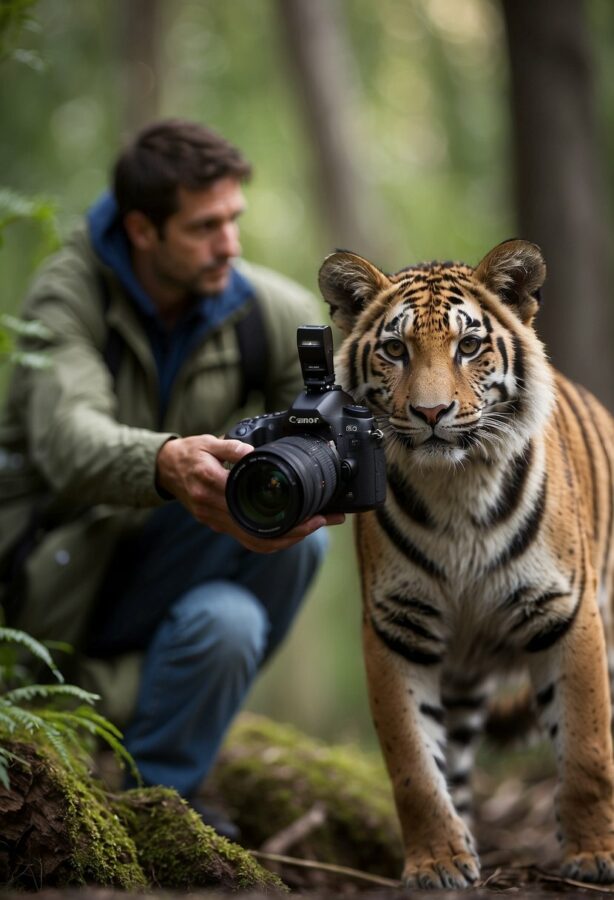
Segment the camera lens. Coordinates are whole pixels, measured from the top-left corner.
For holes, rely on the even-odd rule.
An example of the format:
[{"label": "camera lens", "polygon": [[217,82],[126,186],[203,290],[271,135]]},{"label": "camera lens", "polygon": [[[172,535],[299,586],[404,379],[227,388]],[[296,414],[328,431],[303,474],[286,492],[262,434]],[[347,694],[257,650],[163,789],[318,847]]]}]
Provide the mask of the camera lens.
[{"label": "camera lens", "polygon": [[274,441],[245,456],[232,470],[227,481],[226,496],[230,512],[238,523],[246,530],[256,535],[276,537],[285,533],[326,506],[334,495],[340,480],[340,461],[335,447],[321,438],[312,436],[291,436]]},{"label": "camera lens", "polygon": [[290,481],[286,475],[276,464],[263,461],[260,465],[247,467],[244,477],[239,480],[237,488],[237,500],[240,507],[253,522],[268,526],[282,520],[290,503]]}]

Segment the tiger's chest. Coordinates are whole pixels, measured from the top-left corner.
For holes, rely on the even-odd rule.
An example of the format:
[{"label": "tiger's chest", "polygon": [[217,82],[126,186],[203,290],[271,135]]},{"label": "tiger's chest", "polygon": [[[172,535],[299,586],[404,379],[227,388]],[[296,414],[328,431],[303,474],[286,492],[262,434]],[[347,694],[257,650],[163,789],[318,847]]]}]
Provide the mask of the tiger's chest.
[{"label": "tiger's chest", "polygon": [[508,667],[539,642],[539,634],[550,630],[552,622],[572,605],[573,566],[559,557],[553,537],[545,468],[538,461],[527,478],[523,493],[509,509],[498,508],[492,501],[505,487],[498,474],[482,473],[478,481],[442,479],[433,483],[392,477],[385,507],[367,515],[359,530],[359,542],[368,589],[371,624],[417,659],[430,657],[460,666],[489,668]]}]

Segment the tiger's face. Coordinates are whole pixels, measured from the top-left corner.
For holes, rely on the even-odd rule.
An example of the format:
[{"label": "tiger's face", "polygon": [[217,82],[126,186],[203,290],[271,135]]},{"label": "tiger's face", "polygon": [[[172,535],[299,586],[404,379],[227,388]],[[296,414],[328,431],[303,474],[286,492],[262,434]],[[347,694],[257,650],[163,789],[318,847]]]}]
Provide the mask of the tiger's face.
[{"label": "tiger's face", "polygon": [[549,414],[552,401],[551,375],[542,347],[533,330],[532,321],[538,306],[538,292],[546,272],[538,248],[525,242],[511,241],[498,246],[475,269],[461,264],[437,263],[407,268],[389,277],[360,257],[343,251],[327,258],[320,272],[320,285],[334,320],[347,335],[338,356],[337,371],[345,389],[367,404],[382,421],[390,453],[408,453],[420,466],[456,465],[469,458],[491,459],[516,451]]}]

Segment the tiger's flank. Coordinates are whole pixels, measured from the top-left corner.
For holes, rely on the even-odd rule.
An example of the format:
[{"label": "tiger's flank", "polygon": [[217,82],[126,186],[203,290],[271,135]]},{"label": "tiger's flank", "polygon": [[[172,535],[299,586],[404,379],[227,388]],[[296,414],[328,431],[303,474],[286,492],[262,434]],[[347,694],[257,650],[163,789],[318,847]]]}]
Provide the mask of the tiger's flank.
[{"label": "tiger's flank", "polygon": [[471,771],[488,701],[501,674],[520,667],[528,669],[539,719],[554,748],[558,771],[557,809],[564,876],[591,883],[614,883],[614,810],[610,691],[606,645],[611,643],[614,420],[589,392],[567,380],[551,366],[533,325],[547,268],[538,246],[515,239],[496,246],[476,267],[448,262],[411,266],[389,276],[354,253],[339,251],[326,258],[320,270],[320,288],[344,337],[336,362],[338,380],[358,401],[369,406],[385,433],[388,489],[385,507],[357,516],[357,540],[363,591],[364,651],[372,713],[393,787],[405,845],[404,883],[410,888],[466,888],[480,877],[479,861],[471,832]]}]

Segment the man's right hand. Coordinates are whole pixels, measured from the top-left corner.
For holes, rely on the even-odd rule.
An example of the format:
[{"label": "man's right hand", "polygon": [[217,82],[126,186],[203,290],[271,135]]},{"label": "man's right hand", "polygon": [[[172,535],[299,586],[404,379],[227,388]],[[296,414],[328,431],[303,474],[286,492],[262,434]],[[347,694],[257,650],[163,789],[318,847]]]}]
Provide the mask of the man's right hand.
[{"label": "man's right hand", "polygon": [[157,456],[157,482],[161,488],[178,499],[195,518],[215,531],[229,534],[253,552],[270,553],[291,546],[324,525],[340,524],[346,518],[341,514],[317,515],[301,523],[281,538],[258,538],[243,530],[230,515],[225,498],[225,487],[229,473],[222,463],[227,462],[234,463],[253,450],[252,446],[237,440],[227,440],[208,435],[201,435],[192,437],[171,439],[162,446]]}]

